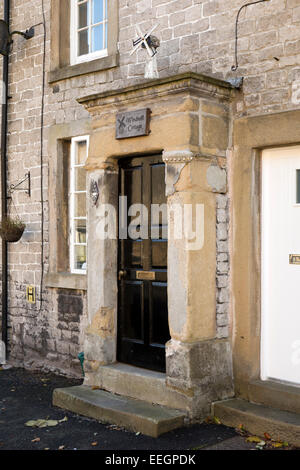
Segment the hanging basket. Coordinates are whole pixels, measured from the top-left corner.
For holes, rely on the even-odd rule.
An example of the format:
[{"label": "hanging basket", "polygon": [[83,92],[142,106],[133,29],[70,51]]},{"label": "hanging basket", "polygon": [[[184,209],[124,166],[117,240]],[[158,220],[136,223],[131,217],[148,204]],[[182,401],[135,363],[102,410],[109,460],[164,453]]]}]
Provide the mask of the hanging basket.
[{"label": "hanging basket", "polygon": [[0,235],[4,241],[15,243],[13,242],[18,242],[21,238],[25,229],[25,224],[18,218],[6,217],[0,221]]}]

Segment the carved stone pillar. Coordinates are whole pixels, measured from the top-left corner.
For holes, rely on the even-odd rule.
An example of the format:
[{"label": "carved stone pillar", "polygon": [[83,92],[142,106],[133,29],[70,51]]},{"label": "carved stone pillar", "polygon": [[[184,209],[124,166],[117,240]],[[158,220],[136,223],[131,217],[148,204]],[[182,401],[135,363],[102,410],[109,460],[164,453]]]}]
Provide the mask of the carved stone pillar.
[{"label": "carved stone pillar", "polygon": [[[163,157],[166,164],[166,176],[169,218],[168,263],[168,287],[169,323],[171,338],[167,345],[166,355],[167,369],[167,385],[188,394],[206,396],[207,403],[214,396],[214,387],[226,390],[227,395],[232,388],[231,375],[230,344],[216,339],[216,191],[226,191],[226,172],[218,166],[214,158],[200,156],[187,151],[164,152]],[[182,238],[176,239],[176,226],[179,222],[178,213],[183,215],[183,225]],[[213,387],[206,387],[209,382],[213,383]],[[196,236],[192,239],[191,232]]]},{"label": "carved stone pillar", "polygon": [[[118,210],[118,175],[117,170],[110,169],[93,170],[88,173],[88,188],[90,192],[88,196],[88,292],[88,326],[86,330],[84,347],[87,373],[86,383],[90,382],[89,371],[94,372],[102,365],[116,362],[117,322],[117,239],[116,226]],[[108,219],[108,211],[109,207],[111,220],[109,237],[103,236],[103,227]],[[97,187],[99,192],[99,199],[93,198],[93,192],[97,191]]]}]

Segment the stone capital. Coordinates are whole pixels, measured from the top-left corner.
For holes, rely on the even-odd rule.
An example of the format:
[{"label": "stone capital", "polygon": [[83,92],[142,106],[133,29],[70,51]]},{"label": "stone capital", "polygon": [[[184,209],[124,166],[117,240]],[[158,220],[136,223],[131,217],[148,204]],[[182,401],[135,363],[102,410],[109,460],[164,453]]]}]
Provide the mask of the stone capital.
[{"label": "stone capital", "polygon": [[163,160],[166,164],[171,163],[171,164],[178,163],[187,163],[191,161],[195,158],[195,153],[188,150],[176,150],[174,151],[164,151],[162,156]]}]

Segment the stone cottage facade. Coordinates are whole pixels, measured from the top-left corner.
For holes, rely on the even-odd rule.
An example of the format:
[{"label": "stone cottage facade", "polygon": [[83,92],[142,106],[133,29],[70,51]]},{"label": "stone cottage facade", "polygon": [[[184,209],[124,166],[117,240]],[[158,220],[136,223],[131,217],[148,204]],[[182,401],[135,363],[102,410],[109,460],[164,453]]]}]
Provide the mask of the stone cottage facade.
[{"label": "stone cottage facade", "polygon": [[[16,210],[27,226],[20,242],[9,245],[8,350],[10,360],[27,367],[51,370],[70,375],[81,375],[78,353],[84,352],[85,384],[185,411],[190,419],[199,419],[209,413],[211,403],[236,396],[261,403],[300,412],[300,400],[295,390],[300,383],[299,366],[296,358],[287,377],[271,363],[272,346],[280,348],[280,340],[269,336],[269,311],[264,298],[275,295],[276,289],[268,281],[268,235],[262,208],[268,212],[268,168],[269,149],[296,147],[299,143],[300,100],[300,0],[268,0],[245,8],[240,14],[238,30],[238,70],[232,70],[235,60],[235,19],[243,0],[109,0],[102,2],[63,0],[11,0],[10,29],[23,31],[35,24],[35,35],[30,41],[15,35],[10,51],[7,174],[8,186],[20,181],[30,172],[31,196],[24,191],[11,191],[10,212]],[[140,165],[136,159],[152,157],[168,208],[167,225],[172,228],[172,205],[199,204],[203,209],[203,243],[196,249],[187,250],[187,235],[180,240],[170,239],[167,245],[167,262],[148,265],[135,264],[137,247],[124,247],[117,237],[102,239],[99,234],[104,205],[109,204],[118,210],[118,197],[126,187],[127,175]],[[137,361],[138,350],[125,345],[127,304],[136,305],[140,295],[126,291],[124,286],[133,284],[132,272],[136,285],[147,285],[152,280],[160,293],[154,298],[168,306],[168,340],[165,347],[156,340],[151,341],[166,359],[154,372],[142,373],[143,360]],[[132,40],[137,38],[136,24],[144,33],[157,23],[155,34],[161,42],[157,54],[158,78],[144,79],[147,51],[142,48],[132,55]],[[116,123],[120,113],[151,109],[150,132],[138,137],[116,138]],[[43,11],[45,16],[45,72],[43,157],[41,166],[41,111],[44,49]],[[132,254],[130,273],[125,273],[120,256],[127,248]],[[25,298],[28,285],[36,289],[36,301],[32,304]],[[297,350],[297,338],[291,338],[291,354]],[[298,320],[291,317],[292,330],[297,330]],[[125,184],[121,192],[119,181],[124,172]],[[295,392],[295,398],[289,402],[285,394]],[[297,255],[297,246],[293,247],[288,255]],[[141,184],[134,177],[130,185]],[[286,264],[296,268],[292,258]],[[159,173],[162,165],[164,169],[164,180]],[[43,228],[41,215],[43,198]],[[151,360],[146,369],[151,371]]]}]

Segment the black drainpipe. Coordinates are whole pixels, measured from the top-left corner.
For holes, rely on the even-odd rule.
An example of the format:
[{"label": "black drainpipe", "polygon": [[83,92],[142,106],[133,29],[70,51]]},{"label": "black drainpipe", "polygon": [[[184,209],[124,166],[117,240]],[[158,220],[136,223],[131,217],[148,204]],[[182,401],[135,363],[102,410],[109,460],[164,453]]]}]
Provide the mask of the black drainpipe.
[{"label": "black drainpipe", "polygon": [[[9,55],[3,57],[3,78],[2,76],[3,83],[2,110],[1,135],[1,207],[2,221],[7,215],[7,125],[8,103],[8,77]],[[8,257],[7,242],[2,239],[2,340],[6,347],[6,354],[7,356],[8,344],[8,311]],[[4,0],[4,21],[9,25],[10,15],[10,0]]]}]

